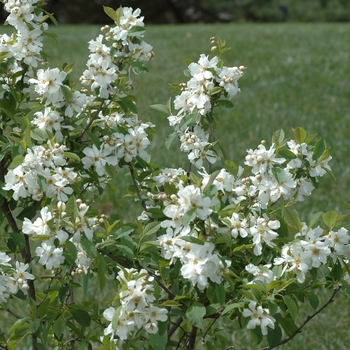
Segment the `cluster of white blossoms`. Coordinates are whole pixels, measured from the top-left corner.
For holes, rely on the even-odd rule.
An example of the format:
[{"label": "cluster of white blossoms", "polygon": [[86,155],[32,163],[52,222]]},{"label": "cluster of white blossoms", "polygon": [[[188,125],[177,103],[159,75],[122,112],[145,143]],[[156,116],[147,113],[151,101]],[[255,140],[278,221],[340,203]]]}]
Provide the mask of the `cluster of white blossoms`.
[{"label": "cluster of white blossoms", "polygon": [[16,200],[30,198],[37,201],[41,200],[45,195],[48,198],[55,198],[60,201],[67,201],[69,196],[74,192],[70,185],[77,181],[78,174],[72,168],[66,167],[68,161],[64,156],[66,147],[57,143],[52,145],[48,140],[46,145],[33,146],[27,149],[27,153],[23,158],[22,163],[11,170],[5,175],[5,186],[2,188],[7,191],[13,190],[12,197]]},{"label": "cluster of white blossoms", "polygon": [[26,293],[29,288],[28,284],[28,280],[33,280],[36,278],[32,274],[27,271],[29,264],[25,264],[16,260],[15,266],[10,265],[11,258],[4,252],[0,252],[0,303],[6,302],[10,295],[15,294],[19,291]]},{"label": "cluster of white blossoms", "polygon": [[[94,40],[89,41],[90,54],[86,69],[80,79],[83,84],[91,87],[92,93],[102,98],[107,99],[116,94],[121,97],[125,97],[125,92],[113,83],[121,76],[124,77],[123,86],[131,88],[132,84],[130,77],[131,70],[136,71],[144,61],[148,61],[153,57],[152,46],[143,41],[144,31],[143,17],[140,17],[140,9],[134,11],[128,7],[119,9],[119,23],[112,27],[106,26],[102,28],[103,35],[101,34]],[[126,64],[132,62],[132,64]]]},{"label": "cluster of white blossoms", "polygon": [[7,53],[8,58],[14,58],[14,60],[11,64],[8,71],[8,81],[13,80],[12,75],[22,70],[21,64],[18,62],[22,62],[28,66],[37,67],[40,59],[39,55],[42,49],[43,43],[42,33],[49,28],[41,11],[39,14],[35,12],[35,4],[40,0],[28,0],[24,1],[16,0],[3,0],[4,6],[4,10],[9,13],[6,22],[16,28],[17,33],[10,36],[6,34],[0,35],[0,52]]},{"label": "cluster of white blossoms", "polygon": [[289,159],[278,157],[277,150],[273,143],[269,149],[266,149],[264,140],[256,150],[248,149],[245,164],[249,166],[254,176],[249,177],[250,182],[247,191],[250,197],[257,197],[256,205],[265,210],[269,204],[277,202],[282,197],[286,200],[293,199],[297,201],[303,201],[305,197],[310,195],[314,188],[314,183],[318,182],[318,177],[322,177],[326,173],[325,169],[330,170],[329,163],[331,156],[324,158],[315,158],[313,149],[305,143],[298,144],[293,140],[287,142]]},{"label": "cluster of white blossoms", "polygon": [[208,241],[201,244],[196,243],[202,230],[198,225],[198,220],[204,223],[213,211],[213,207],[218,203],[217,199],[204,195],[202,189],[194,185],[184,185],[180,178],[185,172],[181,169],[171,169],[167,168],[160,174],[155,177],[160,187],[168,182],[176,186],[178,190],[177,194],[172,194],[170,198],[164,197],[164,201],[165,207],[163,212],[169,219],[161,222],[161,226],[166,228],[166,234],[162,235],[157,238],[160,244],[161,250],[161,255],[172,264],[179,260],[182,266],[181,271],[182,276],[201,290],[207,288],[210,280],[215,283],[221,283],[223,275],[227,272],[232,262],[226,260],[224,261],[218,253],[214,251],[215,247],[213,243]]},{"label": "cluster of white blossoms", "polygon": [[[81,238],[85,237],[92,242],[94,232],[97,228],[98,222],[98,218],[93,218],[88,215],[89,206],[78,199],[76,202],[76,213],[72,216],[67,214],[67,205],[63,202],[58,202],[57,207],[50,209],[47,207],[43,207],[40,212],[40,216],[33,221],[29,220],[28,218],[24,218],[22,230],[23,234],[41,237],[42,242],[41,246],[37,247],[35,251],[39,259],[39,263],[49,270],[58,268],[64,262],[65,258],[63,254],[66,241],[68,241],[75,245],[76,255],[75,263],[77,267],[75,271],[87,273],[92,262],[92,257],[89,257],[81,245]],[[55,243],[55,239],[58,239],[58,243]]]},{"label": "cluster of white blossoms", "polygon": [[338,259],[342,262],[347,262],[350,258],[350,247],[348,230],[343,227],[336,231],[331,230],[328,233],[320,227],[307,229],[307,225],[303,222],[303,230],[295,235],[295,240],[282,248],[281,257],[274,258],[274,265],[283,265],[282,274],[290,272],[295,275],[299,283],[303,283],[306,277],[306,273],[313,268],[318,268],[322,265],[326,265],[328,257],[332,258],[334,262]]},{"label": "cluster of white blossoms", "polygon": [[147,271],[143,269],[139,271],[135,269],[125,269],[118,272],[117,280],[120,282],[120,292],[118,293],[120,305],[117,309],[111,307],[105,310],[103,315],[110,323],[104,331],[104,336],[110,336],[111,341],[125,340],[135,331],[142,329],[151,334],[158,333],[158,321],[163,322],[167,320],[167,309],[154,306],[155,297],[152,293],[154,292],[153,283],[153,277],[150,277]]},{"label": "cluster of white blossoms", "polygon": [[[116,113],[106,117],[101,114],[99,119],[96,121],[96,125],[104,124],[106,130],[106,134],[103,138],[99,148],[95,145],[91,147],[86,147],[83,151],[85,157],[81,159],[85,169],[93,167],[99,176],[107,176],[107,172],[106,165],[112,165],[118,169],[118,163],[122,160],[129,164],[134,158],[139,157],[147,161],[149,160],[149,156],[145,149],[147,148],[150,143],[146,129],[155,126],[149,122],[140,122],[136,114],[130,113],[127,115],[120,113]],[[109,123],[104,123],[105,120]]]},{"label": "cluster of white blossoms", "polygon": [[202,126],[205,116],[211,113],[219,96],[222,94],[226,100],[231,100],[240,90],[238,87],[238,81],[243,75],[244,67],[222,67],[220,59],[216,56],[210,59],[207,55],[201,54],[198,63],[191,63],[188,67],[188,73],[191,78],[186,84],[180,84],[182,92],[174,99],[174,107],[177,111],[177,115],[172,115],[168,117],[169,123],[175,130],[180,138],[181,144],[180,150],[187,153],[189,161],[198,168],[203,167],[203,161],[206,160],[212,164],[216,162],[217,157],[212,148],[213,144],[209,134],[205,132]]}]

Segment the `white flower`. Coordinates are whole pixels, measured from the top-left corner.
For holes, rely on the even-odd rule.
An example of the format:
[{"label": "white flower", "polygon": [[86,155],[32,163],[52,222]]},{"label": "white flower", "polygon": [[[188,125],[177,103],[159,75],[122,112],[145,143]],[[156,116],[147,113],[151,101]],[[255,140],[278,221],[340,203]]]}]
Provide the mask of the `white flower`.
[{"label": "white flower", "polygon": [[48,207],[43,207],[40,212],[40,217],[39,217],[32,223],[29,219],[25,218],[23,224],[22,230],[24,234],[31,235],[29,234],[38,235],[50,235],[51,231],[50,226],[49,228],[48,222],[52,219],[52,215],[49,211]]},{"label": "white flower", "polygon": [[65,259],[63,255],[62,256],[63,250],[62,248],[57,248],[49,242],[43,242],[40,247],[36,247],[36,255],[40,257],[39,262],[40,264],[45,265],[46,269],[58,268],[64,261]]},{"label": "white flower", "polygon": [[20,288],[23,292],[26,292],[29,287],[28,288],[27,280],[33,280],[36,278],[32,274],[26,271],[28,269],[29,265],[18,261],[16,261],[16,268],[12,275],[8,280],[8,288],[11,293],[16,294]]},{"label": "white flower", "polygon": [[269,327],[273,329],[275,328],[275,318],[270,315],[269,314],[269,310],[265,308],[262,308],[262,306],[256,306],[258,302],[254,301],[250,301],[248,305],[249,309],[244,309],[242,315],[245,317],[251,317],[251,320],[248,322],[247,327],[249,329],[254,329],[258,326],[262,327],[261,328],[261,331],[263,335],[267,335],[268,332],[267,327]]}]

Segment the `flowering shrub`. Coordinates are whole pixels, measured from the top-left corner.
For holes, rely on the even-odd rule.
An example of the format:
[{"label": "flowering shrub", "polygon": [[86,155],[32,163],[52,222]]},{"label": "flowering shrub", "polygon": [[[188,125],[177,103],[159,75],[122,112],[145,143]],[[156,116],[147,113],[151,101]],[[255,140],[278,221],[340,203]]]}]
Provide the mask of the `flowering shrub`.
[{"label": "flowering shrub", "polygon": [[[298,327],[295,322],[300,304],[309,301],[316,311],[307,321],[328,305],[339,290],[348,291],[350,247],[348,230],[339,224],[345,218],[334,211],[312,215],[310,222],[301,222],[294,206],[312,193],[322,176],[331,172],[329,164],[331,157],[325,141],[299,127],[294,129],[294,139],[286,139],[283,130],[274,132],[270,146],[264,141],[255,149],[248,149],[243,168],[226,158],[214,136],[220,107],[231,108],[234,96],[239,93],[238,80],[243,77],[244,67],[227,67],[221,57],[227,49],[224,42],[211,37],[212,55],[201,55],[197,63],[191,63],[186,71],[188,81],[179,85],[179,93],[169,105],[153,105],[154,109],[165,112],[174,131],[166,140],[167,149],[176,137],[180,140],[180,150],[188,156],[188,168],[160,168],[151,162],[147,149],[154,124],[139,120],[133,89],[132,75],[147,72],[145,63],[153,58],[152,47],[144,41],[144,23],[139,10],[105,8],[105,13],[115,21],[114,27],[104,26],[100,35],[89,43],[90,55],[80,81],[83,87],[77,90],[70,78],[73,64],[51,69],[44,60],[43,39],[48,27],[45,21],[51,16],[41,10],[42,2],[38,0],[2,0],[9,15],[6,21],[16,29],[14,35],[0,35],[1,68],[0,199],[2,224],[0,254],[0,298],[2,313],[9,312],[18,320],[0,335],[1,348],[11,349],[30,340],[32,349],[72,349],[81,345],[83,349],[160,349],[181,348],[212,349],[217,346],[228,347],[228,340],[214,324],[238,319],[242,327],[249,328],[258,344],[266,335],[270,349],[291,340],[307,322]],[[134,223],[113,222],[103,213],[96,213],[91,205],[106,188],[116,172],[124,168],[129,170],[136,201],[141,205]],[[334,289],[331,299],[318,309],[318,298],[313,291],[324,285]],[[27,300],[27,309],[16,310],[16,300]],[[95,296],[97,287],[103,295],[102,301]]]}]

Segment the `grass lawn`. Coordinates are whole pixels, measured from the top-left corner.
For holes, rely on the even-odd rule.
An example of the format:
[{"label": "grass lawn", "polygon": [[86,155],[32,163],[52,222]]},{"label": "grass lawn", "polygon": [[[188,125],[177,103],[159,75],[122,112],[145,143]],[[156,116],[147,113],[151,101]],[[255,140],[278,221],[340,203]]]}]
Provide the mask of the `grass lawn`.
[{"label": "grass lawn", "polygon": [[[235,108],[221,111],[220,124],[216,132],[223,144],[230,159],[242,165],[246,149],[256,147],[263,138],[270,144],[272,133],[278,129],[283,128],[288,136],[292,136],[292,128],[301,126],[309,133],[316,133],[325,139],[332,150],[333,161],[331,165],[337,181],[327,176],[321,179],[320,187],[311,198],[300,205],[302,216],[306,221],[316,211],[336,210],[346,213],[344,202],[349,202],[350,174],[350,92],[350,24],[220,24],[214,25],[150,26],[146,34],[146,41],[154,46],[155,60],[149,64],[150,74],[135,78],[136,95],[139,102],[138,107],[140,119],[150,118],[159,127],[150,151],[153,161],[161,166],[185,167],[185,158],[179,155],[175,143],[169,153],[164,152],[164,139],[171,131],[165,116],[153,110],[148,106],[157,103],[166,103],[169,97],[168,83],[180,82],[184,80],[185,59],[196,62],[201,53],[210,53],[210,37],[215,36],[225,40],[232,49],[225,55],[227,65],[243,65],[248,67],[244,77],[239,81],[242,92],[234,101]],[[334,304],[310,323],[291,343],[283,346],[283,350],[302,349],[349,349],[350,334],[348,330],[350,319],[348,301],[340,295]],[[76,78],[82,71],[88,56],[87,41],[98,36],[99,28],[94,26],[65,26],[51,29],[58,34],[58,43],[47,42],[51,65],[76,62]],[[112,205],[111,214],[133,218],[129,203],[120,198],[125,194],[124,173],[116,179],[115,193],[110,192],[102,197],[99,206]],[[234,328],[228,327],[227,331],[233,341],[234,349],[257,349],[257,345],[252,345],[248,332],[236,332]],[[311,310],[301,310],[300,314],[304,319]],[[326,292],[321,298],[327,299]]]}]

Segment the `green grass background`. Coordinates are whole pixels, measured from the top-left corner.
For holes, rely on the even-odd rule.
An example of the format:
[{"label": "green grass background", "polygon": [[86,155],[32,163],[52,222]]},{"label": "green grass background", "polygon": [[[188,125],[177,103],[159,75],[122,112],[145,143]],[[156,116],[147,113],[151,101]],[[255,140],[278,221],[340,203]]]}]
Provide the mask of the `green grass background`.
[{"label": "green grass background", "polygon": [[[154,46],[155,58],[149,65],[150,74],[134,78],[140,119],[151,117],[151,121],[157,125],[157,133],[149,150],[153,161],[161,166],[186,167],[185,160],[174,144],[169,152],[165,152],[164,143],[165,137],[172,132],[165,116],[153,110],[148,106],[158,103],[166,103],[169,97],[169,83],[185,81],[184,75],[185,59],[197,61],[200,53],[210,53],[210,37],[215,36],[225,40],[231,49],[225,56],[227,65],[243,65],[247,67],[245,75],[239,82],[242,91],[234,101],[235,108],[220,112],[220,124],[216,133],[222,142],[230,158],[239,164],[243,164],[246,148],[256,148],[262,138],[270,142],[273,131],[281,128],[292,137],[292,128],[301,126],[309,133],[316,133],[325,139],[332,150],[332,168],[336,178],[336,182],[328,176],[321,179],[319,188],[312,197],[300,205],[301,215],[305,220],[317,211],[337,210],[346,213],[344,202],[349,202],[350,168],[349,160],[350,136],[350,24],[220,24],[214,25],[148,26],[145,40]],[[348,301],[341,295],[326,311],[315,319],[291,343],[279,348],[284,350],[301,349],[348,349],[350,340],[349,323],[350,318]],[[79,77],[84,68],[88,56],[87,41],[97,36],[101,30],[95,26],[63,26],[51,30],[58,34],[58,44],[48,40],[46,50],[49,54],[51,67],[58,64],[76,62],[75,78]],[[115,183],[115,192],[110,191],[102,197],[98,205],[112,215],[130,218],[138,214],[140,209],[131,209],[131,199],[123,200],[129,179],[120,174]],[[237,326],[227,326],[227,333],[236,349],[259,349],[252,343],[248,332],[236,331]],[[303,320],[311,311],[307,308],[299,313]],[[327,298],[327,293],[323,291],[321,298]]]}]

